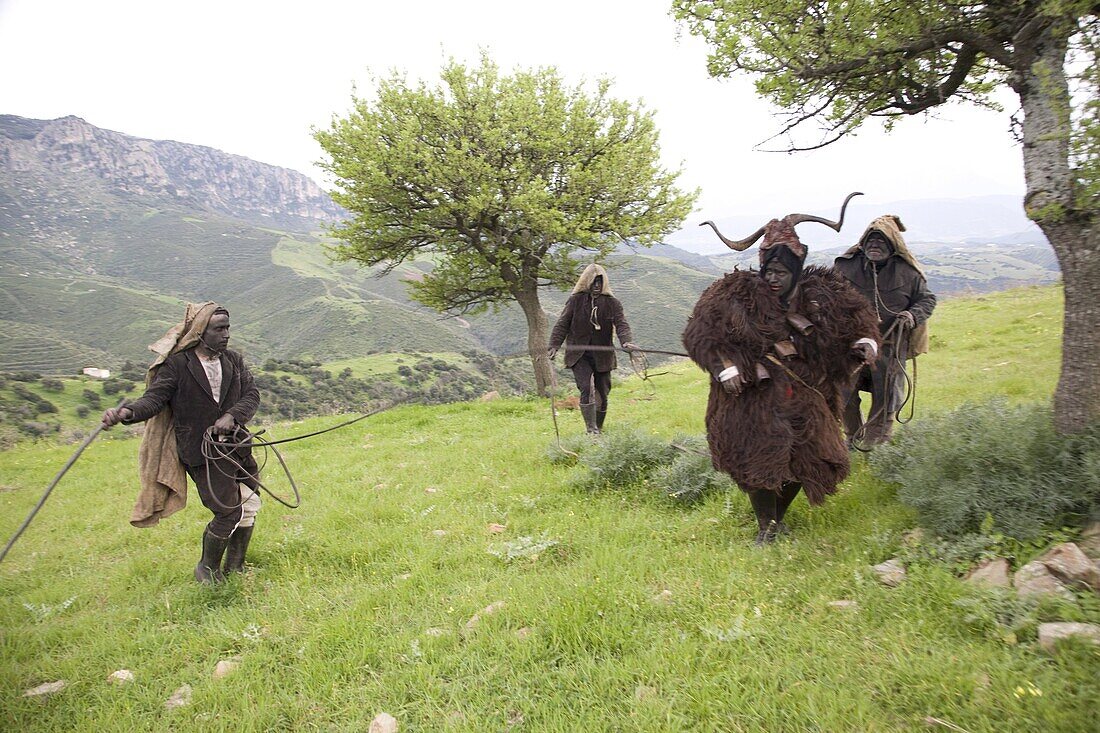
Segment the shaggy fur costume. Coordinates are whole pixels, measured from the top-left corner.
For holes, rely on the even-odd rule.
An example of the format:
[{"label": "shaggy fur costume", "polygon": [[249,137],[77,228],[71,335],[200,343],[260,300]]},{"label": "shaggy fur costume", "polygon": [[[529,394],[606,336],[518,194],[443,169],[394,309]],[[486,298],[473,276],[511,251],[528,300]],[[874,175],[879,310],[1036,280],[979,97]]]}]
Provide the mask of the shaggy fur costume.
[{"label": "shaggy fur costume", "polygon": [[[832,270],[811,266],[805,268],[787,310],[756,271],[733,271],[707,288],[698,301],[682,337],[690,357],[712,376],[706,419],[708,441],[714,467],[729,474],[745,492],[763,489],[779,491],[783,482],[801,482],[811,504],[820,504],[849,473],[849,456],[839,426],[844,394],[861,363],[852,353],[853,343],[864,337],[879,342],[876,318],[866,299]],[[729,362],[750,380],[740,395],[727,394],[716,377]],[[790,338],[798,353],[775,364],[768,356],[779,359],[773,345]],[[801,314],[813,323],[812,331],[805,336],[787,322],[790,314]],[[755,365],[760,363],[769,371],[770,379],[757,382]]]}]

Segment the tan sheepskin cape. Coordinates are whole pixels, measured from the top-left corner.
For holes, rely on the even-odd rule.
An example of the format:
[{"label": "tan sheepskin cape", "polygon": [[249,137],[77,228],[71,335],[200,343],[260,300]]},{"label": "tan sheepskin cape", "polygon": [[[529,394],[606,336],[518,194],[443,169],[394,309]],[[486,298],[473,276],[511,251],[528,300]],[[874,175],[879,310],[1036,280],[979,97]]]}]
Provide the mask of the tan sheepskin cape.
[{"label": "tan sheepskin cape", "polygon": [[[167,407],[146,422],[138,459],[141,488],[129,522],[136,527],[150,527],[186,506],[187,496],[187,475],[178,456],[171,409]],[[146,386],[151,385],[158,369],[168,357],[197,344],[218,305],[210,301],[198,304],[188,303],[183,321],[175,325],[160,339],[148,348],[157,355],[147,371]]]}]

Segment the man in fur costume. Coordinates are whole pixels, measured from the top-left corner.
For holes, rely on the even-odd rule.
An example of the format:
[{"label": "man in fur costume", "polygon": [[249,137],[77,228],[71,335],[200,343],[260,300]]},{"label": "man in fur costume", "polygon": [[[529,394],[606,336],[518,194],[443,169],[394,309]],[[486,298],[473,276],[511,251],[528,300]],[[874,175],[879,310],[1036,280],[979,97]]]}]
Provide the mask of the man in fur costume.
[{"label": "man in fur costume", "polygon": [[[877,445],[890,441],[894,422],[905,398],[906,384],[905,360],[927,351],[928,336],[926,323],[936,305],[936,296],[928,290],[926,279],[919,264],[907,248],[902,233],[906,229],[897,215],[876,217],[867,228],[857,244],[835,260],[834,267],[872,304],[881,330],[883,347],[874,365],[862,370],[847,400],[844,415],[844,426],[851,444]],[[871,405],[866,426],[862,417],[860,391],[871,393]]]},{"label": "man in fur costume", "polygon": [[[188,304],[184,320],[149,348],[159,355],[149,369],[146,392],[137,400],[122,407],[108,409],[101,420],[106,427],[148,421],[139,454],[142,489],[131,523],[147,527],[186,505],[186,473],[195,483],[202,503],[215,515],[203,532],[202,555],[194,573],[196,580],[207,584],[222,580],[224,573],[242,571],[259,504],[259,471],[248,447],[235,448],[229,456],[206,459],[202,439],[205,433],[232,436],[255,415],[259,405],[259,393],[240,353],[228,350],[230,324],[228,311],[212,302]],[[225,571],[220,564],[225,555]]]},{"label": "man in fur costume", "polygon": [[[613,331],[617,333],[622,347],[629,350],[636,348],[621,303],[613,294],[604,268],[598,264],[589,264],[579,277],[552,332],[547,353],[552,360],[562,345],[566,342],[565,365],[572,370],[580,395],[580,408],[588,434],[599,434],[603,428],[608,407],[608,396],[611,389],[611,373],[617,366],[615,351],[611,348]],[[597,350],[585,349],[586,345],[603,347]]]},{"label": "man in fur costume", "polygon": [[849,473],[849,456],[839,425],[843,397],[855,371],[873,360],[878,350],[878,332],[874,314],[866,300],[840,276],[824,267],[803,267],[807,252],[795,233],[793,224],[814,220],[839,228],[840,224],[793,214],[782,220],[773,220],[750,239],[726,244],[743,250],[764,233],[759,271],[733,271],[711,285],[700,296],[682,338],[691,359],[712,376],[705,424],[713,465],[731,476],[749,496],[758,524],[757,545],[769,543],[788,530],[782,520],[789,505],[803,488],[811,505],[820,505]]}]

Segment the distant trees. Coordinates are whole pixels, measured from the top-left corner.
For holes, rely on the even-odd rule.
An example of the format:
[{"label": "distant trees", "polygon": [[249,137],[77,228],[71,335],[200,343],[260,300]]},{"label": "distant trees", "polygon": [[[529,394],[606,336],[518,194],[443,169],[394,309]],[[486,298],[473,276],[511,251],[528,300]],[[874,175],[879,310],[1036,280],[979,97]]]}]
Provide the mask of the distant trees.
[{"label": "distant trees", "polygon": [[951,100],[989,105],[992,90],[1007,84],[1020,98],[1022,118],[1013,117],[1022,146],[1026,185],[1025,210],[1050,240],[1063,272],[1065,295],[1062,370],[1054,401],[1056,427],[1062,432],[1077,432],[1100,419],[1100,227],[1096,218],[1100,203],[1100,8],[1095,0],[997,0],[990,2],[947,0],[852,0],[842,3],[819,0],[673,0],[674,15],[710,44],[709,71],[719,78],[742,72],[757,76],[757,92],[790,113],[783,135],[812,120],[821,126],[821,137],[804,147],[791,142],[790,150],[820,148],[855,130],[870,117],[892,118],[923,113]]},{"label": "distant trees", "polygon": [[658,134],[651,113],[610,96],[610,82],[601,79],[592,92],[567,86],[553,68],[504,75],[485,57],[475,69],[452,61],[442,69],[440,85],[411,84],[396,76],[381,82],[370,99],[353,97],[353,111],[314,134],[329,158],[321,164],[336,180],[335,200],[351,213],[351,218],[332,229],[340,243],[333,248],[334,257],[391,270],[410,258],[431,255],[435,269],[420,281],[410,283],[413,298],[442,312],[473,313],[514,299],[527,317],[529,351],[540,393],[550,382],[550,365],[545,352],[549,327],[537,293],[540,287],[569,285],[576,279],[581,253],[586,260],[607,256],[621,240],[649,246],[676,227],[690,211],[698,192],[684,193],[674,185],[679,173],[665,170],[659,164]]}]

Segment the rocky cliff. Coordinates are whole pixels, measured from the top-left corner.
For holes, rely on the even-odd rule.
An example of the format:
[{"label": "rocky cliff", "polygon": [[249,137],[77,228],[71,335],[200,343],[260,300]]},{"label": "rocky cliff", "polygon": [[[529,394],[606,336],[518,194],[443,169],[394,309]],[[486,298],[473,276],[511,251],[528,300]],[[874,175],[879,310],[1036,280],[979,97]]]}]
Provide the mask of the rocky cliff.
[{"label": "rocky cliff", "polygon": [[293,170],[273,166],[206,147],[170,141],[152,141],[102,129],[74,116],[45,121],[0,114],[0,172],[9,175],[31,174],[37,179],[98,179],[109,192],[163,201],[249,221],[312,228],[341,217],[342,211],[310,178]]}]

